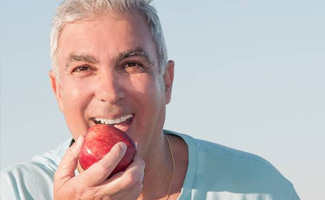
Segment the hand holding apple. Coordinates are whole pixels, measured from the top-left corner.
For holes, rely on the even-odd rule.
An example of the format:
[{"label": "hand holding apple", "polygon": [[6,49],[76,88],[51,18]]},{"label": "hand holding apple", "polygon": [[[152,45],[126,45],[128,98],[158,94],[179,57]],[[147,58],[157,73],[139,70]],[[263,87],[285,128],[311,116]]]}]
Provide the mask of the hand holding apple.
[{"label": "hand holding apple", "polygon": [[[137,199],[142,189],[143,185],[142,185],[144,174],[145,164],[142,158],[137,153],[134,157],[132,162],[129,167],[112,181],[107,180],[107,179],[115,167],[124,156],[127,151],[120,144],[114,145],[109,154],[107,154],[100,160],[85,171],[77,175],[75,173],[76,168],[81,151],[82,146],[85,140],[84,136],[82,134],[76,141],[65,153],[54,175],[54,181],[53,196],[54,200],[88,199]],[[103,166],[107,166],[107,168],[103,168]]]}]

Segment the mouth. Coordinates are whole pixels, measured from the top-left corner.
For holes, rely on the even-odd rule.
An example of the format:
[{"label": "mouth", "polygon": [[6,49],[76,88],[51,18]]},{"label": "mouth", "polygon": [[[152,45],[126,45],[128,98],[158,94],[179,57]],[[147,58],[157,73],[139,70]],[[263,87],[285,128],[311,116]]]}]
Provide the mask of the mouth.
[{"label": "mouth", "polygon": [[92,121],[96,124],[104,124],[115,127],[115,128],[119,129],[124,132],[126,132],[129,128],[133,120],[134,116],[134,114],[128,114],[112,119],[104,118],[100,118],[98,117],[92,118]]}]

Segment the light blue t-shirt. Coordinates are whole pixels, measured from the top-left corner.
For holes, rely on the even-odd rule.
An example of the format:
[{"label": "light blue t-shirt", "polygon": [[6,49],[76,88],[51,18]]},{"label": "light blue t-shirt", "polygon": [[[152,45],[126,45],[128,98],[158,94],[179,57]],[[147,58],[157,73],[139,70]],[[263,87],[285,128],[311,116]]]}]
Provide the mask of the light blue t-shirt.
[{"label": "light blue t-shirt", "polygon": [[[263,159],[257,156],[205,141],[195,139],[187,135],[165,130],[165,134],[172,134],[177,135],[185,141],[188,147],[189,159],[188,168],[179,199],[180,200],[278,200],[299,200],[292,184],[284,177],[269,163]],[[15,200],[13,199],[26,200],[34,199],[41,200],[49,200],[53,198],[53,176],[64,154],[71,143],[71,139],[61,144],[59,147],[40,156],[36,156],[30,161],[9,167],[1,172],[1,199],[6,200]]]}]

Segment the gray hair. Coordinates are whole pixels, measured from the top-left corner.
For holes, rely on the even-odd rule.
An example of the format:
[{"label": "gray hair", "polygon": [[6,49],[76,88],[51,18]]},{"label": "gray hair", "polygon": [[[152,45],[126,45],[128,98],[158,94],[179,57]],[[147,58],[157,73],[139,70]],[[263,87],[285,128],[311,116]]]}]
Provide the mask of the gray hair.
[{"label": "gray hair", "polygon": [[50,51],[52,63],[52,69],[58,79],[58,61],[57,59],[59,42],[60,36],[64,26],[69,23],[72,23],[78,20],[82,20],[97,17],[106,13],[110,11],[121,13],[127,13],[134,12],[140,14],[146,21],[148,25],[151,32],[156,49],[158,58],[158,62],[161,72],[164,72],[167,62],[167,49],[164,38],[163,33],[158,15],[156,9],[152,6],[150,4],[152,0],[65,0],[59,7],[53,19],[52,24],[52,29],[50,38],[51,42],[51,47]]}]

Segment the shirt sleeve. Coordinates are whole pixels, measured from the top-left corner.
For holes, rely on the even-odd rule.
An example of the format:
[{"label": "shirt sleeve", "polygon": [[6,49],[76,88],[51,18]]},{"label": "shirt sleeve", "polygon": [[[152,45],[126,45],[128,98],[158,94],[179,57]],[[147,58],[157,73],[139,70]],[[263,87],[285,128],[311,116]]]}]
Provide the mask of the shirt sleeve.
[{"label": "shirt sleeve", "polygon": [[291,200],[300,200],[300,199],[298,195],[295,190],[294,190],[290,199]]},{"label": "shirt sleeve", "polygon": [[20,199],[18,189],[14,179],[12,176],[9,175],[11,174],[3,171],[1,171],[1,199],[11,199],[13,200]]},{"label": "shirt sleeve", "polygon": [[53,193],[53,180],[54,172],[41,165],[31,162],[27,162],[27,163],[16,165],[1,171],[1,199],[20,200],[43,199],[52,199]]}]

